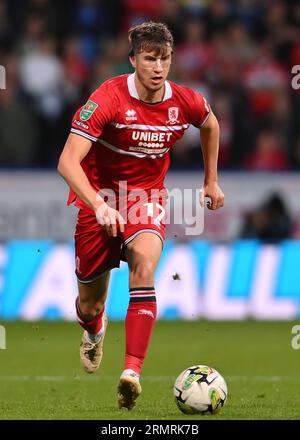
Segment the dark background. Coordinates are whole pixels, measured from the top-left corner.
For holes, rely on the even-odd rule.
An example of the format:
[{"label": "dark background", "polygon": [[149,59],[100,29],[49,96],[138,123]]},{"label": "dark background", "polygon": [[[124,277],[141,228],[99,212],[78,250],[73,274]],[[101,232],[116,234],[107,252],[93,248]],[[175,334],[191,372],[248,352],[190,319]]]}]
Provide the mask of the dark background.
[{"label": "dark background", "polygon": [[[296,170],[300,168],[300,91],[292,88],[292,66],[300,64],[300,3],[295,1],[241,0],[192,1],[162,0],[149,1],[141,0],[63,0],[0,0],[0,62],[6,69],[6,90],[0,90],[0,167],[50,168],[55,166],[68,134],[71,118],[75,110],[84,103],[89,94],[107,78],[132,71],[128,61],[127,31],[130,26],[151,19],[167,23],[174,35],[176,45],[170,79],[195,88],[205,95],[219,120],[221,129],[220,158],[219,165],[221,170],[254,170],[267,171]],[[185,137],[173,150],[172,169],[201,168],[198,131],[191,129]]]}]

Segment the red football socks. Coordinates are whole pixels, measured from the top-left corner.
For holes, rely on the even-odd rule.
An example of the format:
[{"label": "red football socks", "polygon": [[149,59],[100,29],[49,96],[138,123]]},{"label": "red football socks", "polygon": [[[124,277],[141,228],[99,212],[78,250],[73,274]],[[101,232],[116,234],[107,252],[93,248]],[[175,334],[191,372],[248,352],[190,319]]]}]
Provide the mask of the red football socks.
[{"label": "red football socks", "polygon": [[144,361],[147,350],[153,330],[157,313],[156,299],[154,287],[147,287],[145,288],[139,287],[130,289],[130,300],[125,322],[126,334],[126,344],[125,369],[131,369],[139,374]]},{"label": "red football socks", "polygon": [[79,306],[79,298],[77,297],[75,302],[76,308],[77,319],[82,328],[84,328],[89,334],[94,335],[98,334],[100,332],[102,325],[102,318],[105,308],[104,304],[100,313],[93,318],[94,319],[87,320],[82,313]]}]

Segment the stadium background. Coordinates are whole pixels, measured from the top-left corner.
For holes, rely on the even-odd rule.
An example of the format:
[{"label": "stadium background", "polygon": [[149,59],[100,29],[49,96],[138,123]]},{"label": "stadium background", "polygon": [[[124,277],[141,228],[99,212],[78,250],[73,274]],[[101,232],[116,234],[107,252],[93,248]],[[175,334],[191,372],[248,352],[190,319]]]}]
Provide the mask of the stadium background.
[{"label": "stadium background", "polygon": [[[217,213],[205,213],[205,229],[200,243],[195,235],[185,236],[184,225],[169,226],[168,238],[173,240],[166,249],[158,273],[160,296],[163,300],[160,309],[161,316],[191,318],[200,316],[226,318],[295,318],[300,312],[300,281],[297,266],[299,259],[300,211],[298,170],[300,166],[300,120],[299,91],[292,88],[292,66],[300,65],[299,26],[300,9],[296,2],[220,1],[205,2],[164,0],[150,1],[49,1],[45,0],[19,1],[1,2],[0,17],[1,64],[6,68],[6,89],[0,92],[0,176],[1,190],[0,239],[3,243],[0,249],[0,317],[5,318],[74,318],[73,298],[76,294],[75,281],[72,277],[72,239],[75,211],[64,206],[68,190],[54,169],[67,136],[72,115],[99,83],[112,76],[129,72],[127,30],[130,25],[149,19],[162,20],[169,25],[174,34],[176,44],[171,79],[194,87],[206,96],[218,118],[221,130],[220,157],[220,181],[226,194],[226,206]],[[198,188],[202,182],[202,167],[198,131],[191,128],[181,143],[173,150],[171,171],[168,178],[168,188]],[[126,266],[120,271],[114,271],[110,297],[113,318],[123,318],[127,299]],[[235,242],[241,239],[257,239],[263,242]],[[179,272],[181,280],[173,280],[172,274]],[[45,243],[35,240],[52,240]]]},{"label": "stadium background", "polygon": [[[7,347],[18,343],[20,332],[29,340],[33,351],[39,348],[44,336],[37,340],[31,332],[39,328],[59,339],[59,325],[74,335],[67,325],[59,322],[50,328],[48,321],[74,321],[74,300],[77,294],[73,266],[72,237],[76,211],[66,207],[67,187],[56,171],[57,160],[68,134],[72,114],[98,85],[109,77],[129,72],[127,30],[129,26],[150,19],[166,22],[175,36],[175,50],[170,79],[197,89],[207,97],[220,123],[220,183],[226,195],[225,207],[217,212],[206,212],[204,233],[200,236],[184,234],[185,225],[169,225],[168,239],[157,273],[156,281],[160,319],[179,326],[179,319],[192,321],[186,331],[186,340],[191,341],[193,332],[206,333],[206,320],[228,320],[233,327],[223,326],[223,322],[212,324],[220,337],[234,335],[234,328],[248,337],[249,355],[262,356],[261,373],[268,364],[261,349],[249,340],[251,333],[257,339],[267,332],[274,350],[270,359],[286,359],[291,373],[298,363],[290,344],[292,324],[300,315],[300,182],[298,174],[300,167],[300,81],[293,80],[292,67],[300,65],[300,5],[297,1],[240,0],[181,0],[114,0],[106,1],[88,0],[66,1],[50,0],[0,0],[0,64],[6,68],[6,88],[0,91],[0,318],[7,331]],[[167,188],[199,188],[202,183],[202,162],[197,129],[191,129],[172,152],[172,164],[167,181]],[[112,274],[107,311],[111,320],[124,320],[128,301],[126,264]],[[13,352],[6,350],[8,370],[2,363],[2,384],[15,360]],[[232,374],[231,365],[221,356],[210,359]],[[8,416],[34,418],[34,412],[23,413],[7,412]],[[188,355],[177,368],[184,368],[196,360]],[[245,327],[234,327],[232,320],[245,320]],[[275,347],[273,338],[282,342],[281,349]],[[38,367],[32,372],[28,363],[28,374],[38,374]],[[269,328],[264,320],[275,321]],[[158,335],[166,330],[158,325]],[[111,334],[120,328],[116,322]],[[216,347],[216,340],[210,335],[212,344]],[[32,321],[39,321],[39,326],[31,325]],[[243,352],[245,365],[248,356]]]}]

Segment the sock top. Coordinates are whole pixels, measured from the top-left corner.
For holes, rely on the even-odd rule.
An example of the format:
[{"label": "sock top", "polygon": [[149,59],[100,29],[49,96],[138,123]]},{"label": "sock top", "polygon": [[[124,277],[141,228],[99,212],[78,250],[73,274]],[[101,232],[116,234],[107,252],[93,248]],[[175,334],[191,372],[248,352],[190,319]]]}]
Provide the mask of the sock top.
[{"label": "sock top", "polygon": [[140,375],[132,369],[126,369],[122,372],[121,377],[129,376],[133,377],[138,380],[139,380]]}]

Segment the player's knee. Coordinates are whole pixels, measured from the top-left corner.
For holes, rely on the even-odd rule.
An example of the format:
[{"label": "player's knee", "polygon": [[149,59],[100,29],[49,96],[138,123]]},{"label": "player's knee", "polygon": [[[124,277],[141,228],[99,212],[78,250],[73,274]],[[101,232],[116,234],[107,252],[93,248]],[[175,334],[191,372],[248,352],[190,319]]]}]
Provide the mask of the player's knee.
[{"label": "player's knee", "polygon": [[131,268],[131,278],[134,278],[134,280],[148,284],[150,282],[152,282],[155,270],[155,263],[150,260],[146,260],[138,262]]}]

